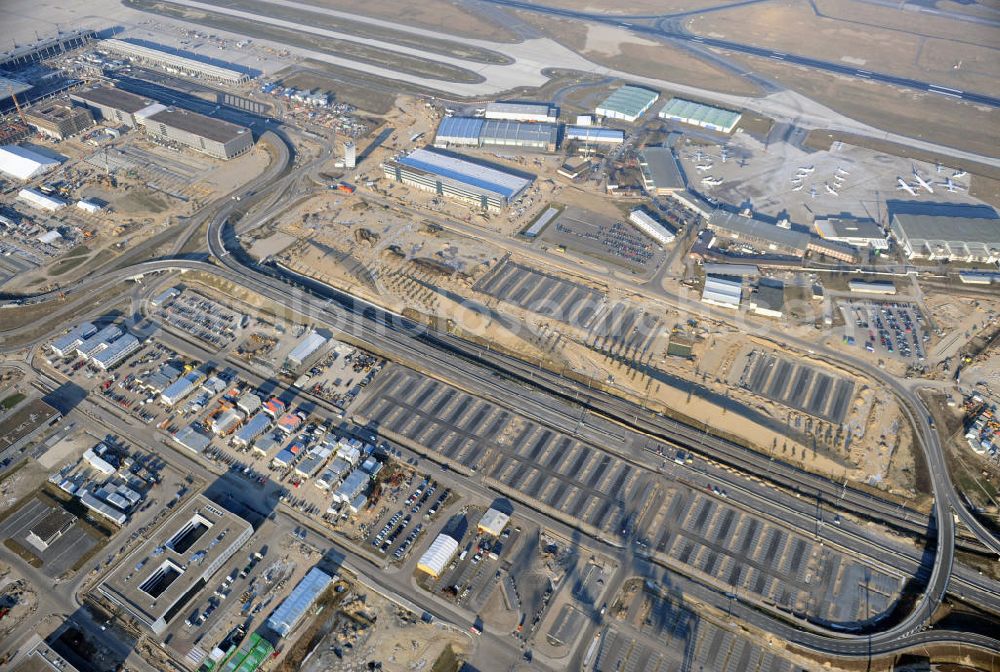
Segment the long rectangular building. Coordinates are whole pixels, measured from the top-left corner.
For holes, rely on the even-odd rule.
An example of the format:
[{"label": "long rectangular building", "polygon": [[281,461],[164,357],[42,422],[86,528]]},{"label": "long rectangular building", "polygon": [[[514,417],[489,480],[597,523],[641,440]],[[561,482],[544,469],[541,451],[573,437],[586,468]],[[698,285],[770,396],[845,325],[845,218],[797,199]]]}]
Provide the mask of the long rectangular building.
[{"label": "long rectangular building", "polygon": [[140,547],[114,569],[97,587],[101,594],[155,634],[162,634],[171,622],[233,554],[249,540],[254,531],[250,523],[199,494],[194,496],[154,531]]},{"label": "long rectangular building", "polygon": [[135,114],[157,104],[154,100],[116,88],[102,85],[80,89],[70,94],[71,100],[91,110],[99,120],[114,123],[121,123],[133,128],[139,127],[139,122]]},{"label": "long rectangular building", "polygon": [[686,180],[682,169],[671,148],[660,146],[650,146],[642,149],[639,153],[639,165],[644,188],[650,195],[667,195],[686,189]]},{"label": "long rectangular building", "polygon": [[607,144],[614,145],[623,143],[626,137],[623,130],[592,126],[567,126],[565,129],[565,139],[569,141],[577,141],[586,144]]},{"label": "long rectangular building", "polygon": [[499,211],[524,191],[532,182],[533,178],[515,174],[491,165],[428,149],[418,149],[405,156],[385,161],[382,166],[386,178],[489,211]]},{"label": "long rectangular building", "polygon": [[496,101],[487,104],[484,115],[486,119],[510,120],[519,121],[557,123],[558,109],[546,103],[520,103]]},{"label": "long rectangular building", "polygon": [[675,240],[676,234],[669,226],[655,219],[641,209],[635,209],[629,215],[628,220],[648,236],[657,242],[662,246],[666,246]]},{"label": "long rectangular building", "polygon": [[944,259],[969,262],[994,263],[1000,260],[1000,219],[993,217],[964,217],[929,214],[894,213],[891,222],[891,232],[908,258]]},{"label": "long rectangular building", "polygon": [[233,69],[207,63],[160,49],[153,48],[117,39],[104,39],[99,44],[99,49],[109,53],[120,55],[140,63],[149,64],[186,76],[232,85],[245,83],[250,80],[247,74]]},{"label": "long rectangular building", "polygon": [[659,113],[659,117],[724,133],[731,133],[741,118],[741,113],[680,98],[672,98]]},{"label": "long rectangular building", "polygon": [[615,91],[595,108],[595,113],[599,116],[607,118],[634,122],[652,106],[660,96],[658,92],[643,88],[629,85],[625,85]]},{"label": "long rectangular building", "polygon": [[814,226],[819,236],[827,240],[847,244],[857,248],[868,247],[881,250],[888,249],[888,242],[886,234],[878,223],[870,219],[866,219],[831,217],[817,217],[814,222]]},{"label": "long rectangular building", "polygon": [[441,122],[435,137],[434,146],[440,148],[452,146],[483,147],[514,147],[542,151],[555,151],[558,140],[558,126],[554,124],[525,122],[501,119],[482,119],[474,117],[446,117]]},{"label": "long rectangular building", "polygon": [[333,581],[333,577],[314,566],[294,588],[290,594],[269,617],[267,621],[268,626],[283,638],[288,635],[300,621],[315,601],[329,585]]},{"label": "long rectangular building", "polygon": [[721,236],[745,242],[762,252],[801,258],[805,255],[808,249],[810,238],[808,234],[779,227],[763,221],[716,209],[708,218],[707,225],[710,230]]},{"label": "long rectangular building", "polygon": [[177,108],[164,108],[139,119],[147,135],[155,140],[180,143],[210,156],[221,159],[231,159],[248,151],[253,147],[253,136],[248,128],[219,119]]}]

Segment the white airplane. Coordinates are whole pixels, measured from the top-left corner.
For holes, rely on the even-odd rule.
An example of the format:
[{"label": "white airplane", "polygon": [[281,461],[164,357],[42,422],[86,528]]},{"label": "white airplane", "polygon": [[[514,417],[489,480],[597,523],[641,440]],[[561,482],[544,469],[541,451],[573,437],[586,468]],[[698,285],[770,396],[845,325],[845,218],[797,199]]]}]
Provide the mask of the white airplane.
[{"label": "white airplane", "polygon": [[712,163],[707,163],[705,164],[700,164],[696,165],[696,169],[700,172],[703,172],[711,169],[713,165]]},{"label": "white airplane", "polygon": [[815,168],[814,166],[808,166],[806,167],[800,167],[798,168],[798,172],[806,174],[809,174],[814,172]]},{"label": "white airplane", "polygon": [[791,177],[790,181],[793,185],[798,184],[802,184],[804,180],[800,177]]},{"label": "white airplane", "polygon": [[726,163],[729,157],[729,156],[727,148],[723,147],[721,153],[721,159],[722,163]]},{"label": "white airplane", "polygon": [[828,193],[834,196],[839,196],[838,192],[828,184],[824,182],[824,186],[827,192]]},{"label": "white airplane", "polygon": [[967,175],[967,171],[961,170],[955,172],[952,176],[952,178],[958,179],[959,178],[965,177]]},{"label": "white airplane", "polygon": [[955,184],[951,178],[947,178],[945,182],[941,183],[948,192],[953,193],[963,190],[965,188],[960,185]]},{"label": "white airplane", "polygon": [[941,163],[940,162],[936,162],[936,171],[939,175],[941,172],[943,167]]},{"label": "white airplane", "polygon": [[915,167],[913,170],[913,174],[916,180],[920,187],[924,188],[928,193],[933,194],[934,192],[932,186],[924,180],[919,174]]},{"label": "white airplane", "polygon": [[792,188],[792,191],[799,191],[803,189],[804,187],[804,183],[800,183],[798,184]]},{"label": "white airplane", "polygon": [[812,185],[810,193],[811,198],[815,198],[817,195],[816,187]]},{"label": "white airplane", "polygon": [[914,188],[911,186],[901,178],[897,178],[898,185],[896,190],[901,190],[905,191],[912,196],[916,196],[918,195]]},{"label": "white airplane", "polygon": [[835,172],[835,173],[839,175],[848,176],[850,175],[850,172],[838,166]]},{"label": "white airplane", "polygon": [[723,183],[723,179],[715,177],[706,177],[701,180],[701,183],[710,186],[715,186],[719,185]]}]

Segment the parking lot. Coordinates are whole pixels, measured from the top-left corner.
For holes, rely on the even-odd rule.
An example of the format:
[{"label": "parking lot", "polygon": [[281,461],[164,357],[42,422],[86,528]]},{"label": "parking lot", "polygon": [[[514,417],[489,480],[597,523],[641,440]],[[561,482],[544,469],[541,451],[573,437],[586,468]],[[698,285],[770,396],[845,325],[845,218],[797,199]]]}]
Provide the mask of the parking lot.
[{"label": "parking lot", "polygon": [[631,513],[648,505],[654,484],[633,466],[576,440],[530,421],[494,404],[395,364],[390,364],[360,398],[354,412],[364,415],[372,426],[420,444],[441,459],[474,470],[503,487],[602,533],[620,536]]},{"label": "parking lot", "polygon": [[570,206],[565,208],[559,217],[548,225],[538,238],[539,241],[637,273],[652,273],[662,262],[666,254],[658,245],[625,221],[623,217],[614,217]]},{"label": "parking lot", "polygon": [[[18,554],[24,557],[26,552],[41,561],[39,567],[47,576],[55,578],[73,569],[78,560],[88,554],[101,540],[94,534],[88,534],[85,528],[90,525],[66,512],[47,496],[45,501],[38,496],[30,499],[0,523],[0,537],[9,548],[11,540],[20,548]],[[65,524],[72,519],[72,524],[54,540],[49,541],[46,547],[41,548],[29,541],[28,536],[32,531],[40,532],[39,525],[51,516],[50,520],[57,517]]]},{"label": "parking lot", "polygon": [[747,356],[738,384],[742,387],[778,403],[836,424],[843,423],[854,395],[854,381],[827,373],[817,368],[803,364],[754,348]]},{"label": "parking lot", "polygon": [[845,319],[845,334],[848,339],[853,339],[857,345],[881,356],[892,355],[915,361],[922,361],[925,357],[925,347],[930,338],[923,315],[917,306],[911,303],[887,301],[867,300],[865,301],[842,301],[838,302]]},{"label": "parking lot", "polygon": [[478,280],[474,289],[532,312],[564,322],[587,331],[588,339],[600,350],[609,351],[617,348],[645,352],[652,345],[660,326],[660,318],[637,305],[626,302],[609,302],[604,293],[576,282],[548,274],[511,261],[506,260]]},{"label": "parking lot", "polygon": [[[425,531],[427,525],[439,515],[453,497],[449,488],[438,490],[438,484],[427,476],[420,480],[412,477],[395,489],[383,494],[382,500],[386,503],[380,514],[365,523],[365,528],[369,533],[365,540],[375,552],[396,563],[405,560]],[[400,492],[410,492],[399,508],[389,516],[390,504],[399,500]]]},{"label": "parking lot", "polygon": [[663,504],[638,526],[648,537],[639,541],[653,553],[686,565],[697,572],[710,576],[733,592],[745,593],[793,613],[804,614],[834,622],[850,622],[886,612],[899,596],[904,579],[866,566],[804,535],[781,527],[725,503],[727,492],[707,481],[699,491],[680,483],[662,499]]},{"label": "parking lot", "polygon": [[[616,611],[622,622],[604,629],[594,668],[595,672],[619,672],[623,670],[670,672],[689,670],[712,670],[720,672],[792,672],[798,668],[788,660],[779,657],[729,628],[700,616],[685,605],[680,599],[662,596],[642,587],[626,590]],[[657,641],[659,646],[650,645],[650,639]],[[639,634],[648,638],[639,640]]]},{"label": "parking lot", "polygon": [[163,320],[164,325],[184,332],[207,344],[221,349],[232,345],[235,341],[238,333],[247,317],[197,293],[186,290],[173,300],[156,308],[153,314]]}]

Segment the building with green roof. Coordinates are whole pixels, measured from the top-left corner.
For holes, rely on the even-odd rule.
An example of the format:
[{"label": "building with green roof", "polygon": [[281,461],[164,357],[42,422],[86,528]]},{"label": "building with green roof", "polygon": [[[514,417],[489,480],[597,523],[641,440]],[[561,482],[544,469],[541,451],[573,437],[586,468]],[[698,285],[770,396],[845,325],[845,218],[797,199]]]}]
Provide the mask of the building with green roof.
[{"label": "building with green roof", "polygon": [[679,98],[672,98],[659,113],[659,118],[672,120],[724,133],[731,133],[741,118],[741,113]]},{"label": "building with green roof", "polygon": [[614,92],[595,108],[595,113],[599,116],[611,119],[618,119],[630,122],[634,122],[654,104],[659,97],[659,93],[651,90],[629,85],[625,85]]}]

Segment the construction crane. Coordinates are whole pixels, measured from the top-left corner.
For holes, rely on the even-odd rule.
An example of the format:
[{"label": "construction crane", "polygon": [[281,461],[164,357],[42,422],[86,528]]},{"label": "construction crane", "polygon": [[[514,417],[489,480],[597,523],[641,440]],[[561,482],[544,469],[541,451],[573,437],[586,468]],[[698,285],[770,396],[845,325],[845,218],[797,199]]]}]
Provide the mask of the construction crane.
[{"label": "construction crane", "polygon": [[7,88],[10,95],[14,103],[15,108],[20,119],[25,126],[28,126],[28,124],[18,100],[17,100],[15,92],[12,85],[8,84]]}]

